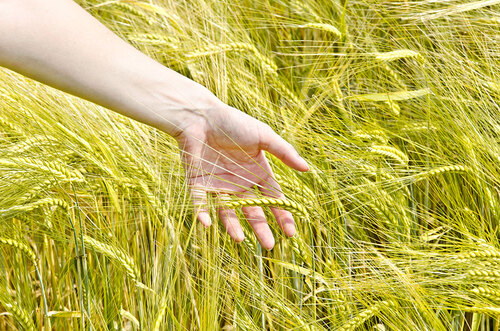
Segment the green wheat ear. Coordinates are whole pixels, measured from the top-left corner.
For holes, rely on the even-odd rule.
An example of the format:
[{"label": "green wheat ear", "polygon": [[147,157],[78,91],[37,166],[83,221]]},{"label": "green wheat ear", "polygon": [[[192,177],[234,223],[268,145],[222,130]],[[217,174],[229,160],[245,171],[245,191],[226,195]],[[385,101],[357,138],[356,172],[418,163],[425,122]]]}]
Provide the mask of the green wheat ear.
[{"label": "green wheat ear", "polygon": [[[76,0],[96,18],[153,59],[198,81],[225,103],[264,122],[287,141],[307,160],[312,170],[301,175],[273,157],[262,171],[275,178],[288,200],[258,196],[254,199],[232,197],[209,209],[212,224],[208,229],[196,221],[176,141],[162,132],[5,70],[0,73],[0,328],[35,330],[83,329],[206,330],[463,330],[465,325],[473,331],[499,330],[500,316],[500,245],[498,234],[500,207],[500,125],[497,106],[500,102],[499,19],[492,1],[335,1],[313,0],[272,1],[262,0],[206,1]],[[263,221],[256,230],[242,221],[245,240],[234,243],[218,216],[219,208],[232,208],[238,218],[246,207],[276,208],[290,211],[296,220],[294,237],[288,238],[268,219],[276,246],[264,252],[259,244]],[[126,61],[117,53],[112,61]]]},{"label": "green wheat ear", "polygon": [[260,198],[256,199],[244,199],[231,202],[226,204],[225,206],[232,209],[240,207],[259,206],[270,206],[282,208],[296,214],[297,216],[307,218],[308,214],[304,207],[295,202],[284,199],[268,198]]},{"label": "green wheat ear", "polygon": [[17,248],[27,256],[31,260],[34,265],[37,265],[38,260],[35,253],[33,251],[29,246],[22,242],[12,239],[0,237],[0,243],[3,244],[12,246]]},{"label": "green wheat ear", "polygon": [[19,324],[23,330],[27,330],[32,331],[36,330],[33,320],[25,309],[18,304],[20,303],[13,301],[6,293],[0,292],[0,305],[4,307],[14,318]]}]

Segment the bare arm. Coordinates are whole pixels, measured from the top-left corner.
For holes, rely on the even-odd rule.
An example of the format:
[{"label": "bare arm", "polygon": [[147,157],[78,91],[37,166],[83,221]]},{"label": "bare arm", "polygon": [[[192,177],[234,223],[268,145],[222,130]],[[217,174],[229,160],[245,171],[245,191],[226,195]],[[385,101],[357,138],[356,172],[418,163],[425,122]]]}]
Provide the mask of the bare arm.
[{"label": "bare arm", "polygon": [[[205,195],[211,192],[229,191],[240,196],[251,194],[250,187],[258,186],[265,195],[284,198],[279,187],[272,177],[272,171],[263,152],[267,150],[278,157],[287,165],[301,171],[307,171],[308,166],[291,145],[286,142],[265,124],[223,103],[204,87],[151,59],[118,37],[71,0],[0,0],[0,64],[34,79],[93,102],[162,130],[175,137],[179,143],[193,200],[199,220],[206,226],[210,225],[210,219],[204,207]],[[275,242],[262,211],[259,207],[247,207],[242,210],[263,246],[269,250]],[[234,211],[220,208],[219,215],[230,235],[239,242],[244,237]],[[291,214],[273,207],[273,212],[286,235],[292,236],[295,231]]]},{"label": "bare arm", "polygon": [[67,0],[0,0],[0,65],[4,66],[39,81],[106,107],[138,120],[162,129],[168,133],[175,134],[184,120],[181,109],[193,108],[201,105],[205,106],[216,103],[216,98],[204,87],[165,67],[134,48],[114,34],[74,2]]}]

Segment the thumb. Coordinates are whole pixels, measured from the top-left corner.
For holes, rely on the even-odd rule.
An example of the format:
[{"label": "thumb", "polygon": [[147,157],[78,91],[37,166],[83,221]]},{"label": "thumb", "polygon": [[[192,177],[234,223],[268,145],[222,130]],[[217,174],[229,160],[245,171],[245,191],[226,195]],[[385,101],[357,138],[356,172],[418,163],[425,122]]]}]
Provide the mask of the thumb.
[{"label": "thumb", "polygon": [[307,163],[298,153],[293,146],[276,133],[274,131],[270,126],[264,125],[260,135],[260,149],[265,150],[269,152],[281,160],[285,164],[294,169],[305,172],[309,170],[309,167]]}]

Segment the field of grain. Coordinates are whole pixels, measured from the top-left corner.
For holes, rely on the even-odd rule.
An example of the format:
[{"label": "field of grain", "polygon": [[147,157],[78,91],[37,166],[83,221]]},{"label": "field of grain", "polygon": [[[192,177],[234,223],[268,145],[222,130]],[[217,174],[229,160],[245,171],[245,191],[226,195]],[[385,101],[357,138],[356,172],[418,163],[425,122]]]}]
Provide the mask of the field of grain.
[{"label": "field of grain", "polygon": [[[166,0],[116,1],[78,0],[79,4],[125,40],[160,62],[206,86],[223,101],[263,121],[294,145],[312,167],[308,173],[297,173],[271,157],[272,168],[288,200],[234,200],[229,203],[239,214],[246,238],[239,244],[232,241],[219,221],[206,230],[194,217],[175,140],[159,131],[6,70],[0,71],[0,329],[34,330],[457,330],[492,331],[500,329],[500,1],[248,0]],[[277,242],[271,251],[262,249],[240,211],[245,203],[264,207]],[[297,235],[286,239],[268,208],[279,205],[295,214]],[[212,214],[218,201],[209,201]]]}]

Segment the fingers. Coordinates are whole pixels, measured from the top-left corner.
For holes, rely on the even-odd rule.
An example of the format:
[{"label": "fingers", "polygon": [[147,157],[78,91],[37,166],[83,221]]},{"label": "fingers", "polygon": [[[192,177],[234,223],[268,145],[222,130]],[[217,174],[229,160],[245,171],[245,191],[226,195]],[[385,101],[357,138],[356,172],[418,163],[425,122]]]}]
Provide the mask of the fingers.
[{"label": "fingers", "polygon": [[239,243],[245,238],[243,231],[239,222],[235,211],[228,208],[222,207],[218,209],[218,214],[221,221],[232,239]]},{"label": "fingers", "polygon": [[194,208],[194,214],[198,220],[202,223],[203,226],[208,227],[211,225],[211,221],[207,207],[207,197],[206,192],[203,188],[197,187],[192,187],[190,191],[191,191],[191,197]]},{"label": "fingers", "polygon": [[[263,210],[259,207],[243,207],[242,211],[245,217],[253,229],[256,236],[262,247],[268,250],[272,249],[274,246],[274,238],[268,224]],[[241,242],[245,237],[235,211],[225,207],[217,208],[219,217],[231,238],[237,242]],[[200,188],[191,188],[191,195],[197,219],[206,227],[211,226],[211,220],[207,208],[207,200],[206,191]]]},{"label": "fingers", "polygon": [[307,163],[297,152],[294,147],[273,131],[270,127],[266,126],[261,133],[261,141],[260,148],[269,152],[274,155],[287,165],[292,168],[304,172],[309,170],[309,167]]},{"label": "fingers", "polygon": [[211,219],[208,212],[205,210],[200,209],[198,213],[197,214],[197,219],[201,222],[203,226],[208,227],[211,225]]},{"label": "fingers", "polygon": [[270,228],[268,224],[264,213],[261,207],[243,207],[242,211],[245,217],[253,229],[254,232],[262,247],[267,250],[271,250],[274,246],[275,242]]},{"label": "fingers", "polygon": [[296,229],[295,231],[295,226],[292,214],[288,211],[277,208],[272,207],[270,208],[278,224],[287,237],[292,237],[295,235]]},{"label": "fingers", "polygon": [[[270,208],[279,226],[285,234],[285,235],[289,237],[293,237],[295,233],[295,227],[293,217],[291,213],[285,210],[280,209],[278,208],[272,207]],[[270,177],[267,181],[261,184],[260,189],[263,195],[275,198],[281,199],[285,199],[285,197],[281,190],[280,186],[274,179]]]},{"label": "fingers", "polygon": [[[245,217],[251,226],[258,240],[263,248],[269,250],[274,247],[275,241],[264,213],[261,207],[243,207],[242,211]],[[221,221],[231,238],[237,242],[244,240],[245,236],[238,219],[236,212],[232,209],[224,207],[218,207],[218,215]],[[211,219],[207,207],[207,197],[205,189],[193,187],[191,190],[191,196],[197,219],[206,227],[211,226]],[[287,211],[272,207],[271,210],[280,227],[287,236],[292,237],[295,233],[295,228],[292,215]],[[277,183],[273,184],[270,182],[262,186],[261,190],[264,195],[276,198],[284,198]]]}]

